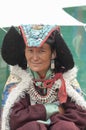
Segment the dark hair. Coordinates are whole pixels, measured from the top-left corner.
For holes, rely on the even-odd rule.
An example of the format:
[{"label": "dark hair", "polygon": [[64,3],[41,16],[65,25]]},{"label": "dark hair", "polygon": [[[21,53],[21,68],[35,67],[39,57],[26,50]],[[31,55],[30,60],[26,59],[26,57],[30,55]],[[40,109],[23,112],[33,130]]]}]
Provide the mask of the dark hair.
[{"label": "dark hair", "polygon": [[23,39],[21,35],[22,34],[18,34],[20,33],[16,30],[16,28],[12,26],[9,30],[5,36],[2,44],[1,53],[2,57],[5,61],[7,64],[12,65],[19,65],[19,66],[23,68],[21,69],[26,69],[27,67],[27,62],[25,56],[25,44]]},{"label": "dark hair", "polygon": [[51,51],[53,51],[51,52],[56,51],[55,66],[55,72],[66,72],[68,70],[73,68],[74,66],[74,62],[72,54],[70,50],[62,37],[59,31],[55,30],[49,37],[46,42],[48,44],[51,46]]}]

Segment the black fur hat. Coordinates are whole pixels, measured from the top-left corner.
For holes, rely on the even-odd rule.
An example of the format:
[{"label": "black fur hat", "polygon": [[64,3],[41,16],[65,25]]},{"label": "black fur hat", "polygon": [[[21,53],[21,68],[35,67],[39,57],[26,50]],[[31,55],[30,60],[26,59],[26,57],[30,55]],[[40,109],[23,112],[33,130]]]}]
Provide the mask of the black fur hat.
[{"label": "black fur hat", "polygon": [[60,65],[61,69],[61,70],[66,71],[73,68],[74,66],[74,62],[72,54],[69,48],[61,35],[61,34],[56,32],[55,41],[57,43],[56,46],[56,50],[57,54],[56,63],[57,65],[55,66],[59,67]]},{"label": "black fur hat", "polygon": [[69,48],[63,38],[58,30],[55,30],[47,40],[46,43],[50,44],[51,48],[54,50],[56,50],[55,67],[55,72],[65,72],[73,68],[74,66],[74,62],[72,54]]},{"label": "black fur hat", "polygon": [[[7,33],[4,38],[2,46],[1,53],[3,58],[8,64],[13,65],[18,65],[24,69],[28,68],[27,67],[27,62],[25,56],[25,43],[21,33],[18,32],[15,27],[12,26]],[[47,43],[51,46],[51,48],[56,50],[57,55],[55,61],[55,72],[66,72],[68,70],[73,68],[74,66],[74,62],[73,57],[70,50],[69,49],[67,45],[61,35],[59,31],[58,30],[54,30],[47,39],[46,42]]]},{"label": "black fur hat", "polygon": [[26,69],[27,65],[27,64],[24,52],[25,48],[25,44],[23,39],[21,35],[16,29],[16,28],[12,26],[6,34],[3,41],[1,51],[2,58],[4,59],[7,64],[12,65],[18,65],[24,69]]}]

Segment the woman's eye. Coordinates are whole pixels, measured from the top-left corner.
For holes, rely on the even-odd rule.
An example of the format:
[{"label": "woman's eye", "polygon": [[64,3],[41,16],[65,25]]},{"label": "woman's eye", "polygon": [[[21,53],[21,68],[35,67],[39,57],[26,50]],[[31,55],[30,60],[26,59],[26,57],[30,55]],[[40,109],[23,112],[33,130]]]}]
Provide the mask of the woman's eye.
[{"label": "woman's eye", "polygon": [[45,50],[43,49],[41,49],[40,52],[45,52]]},{"label": "woman's eye", "polygon": [[28,52],[32,52],[33,50],[32,49],[28,49]]}]

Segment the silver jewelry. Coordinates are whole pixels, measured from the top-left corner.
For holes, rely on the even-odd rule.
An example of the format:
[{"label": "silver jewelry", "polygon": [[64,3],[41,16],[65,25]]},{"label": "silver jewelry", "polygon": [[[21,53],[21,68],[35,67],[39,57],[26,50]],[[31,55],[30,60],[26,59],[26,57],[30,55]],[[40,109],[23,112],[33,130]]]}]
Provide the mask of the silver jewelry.
[{"label": "silver jewelry", "polygon": [[59,87],[61,84],[62,83],[58,81],[60,80],[56,81],[59,82],[55,84],[51,87],[53,88],[47,88],[47,92],[46,96],[41,96],[36,90],[34,86],[35,85],[29,86],[29,88],[28,93],[33,101],[34,102],[40,104],[50,103],[54,102],[58,100],[57,97],[57,91],[56,91]]},{"label": "silver jewelry", "polygon": [[51,62],[51,69],[53,70],[55,67],[54,59],[52,59]]}]

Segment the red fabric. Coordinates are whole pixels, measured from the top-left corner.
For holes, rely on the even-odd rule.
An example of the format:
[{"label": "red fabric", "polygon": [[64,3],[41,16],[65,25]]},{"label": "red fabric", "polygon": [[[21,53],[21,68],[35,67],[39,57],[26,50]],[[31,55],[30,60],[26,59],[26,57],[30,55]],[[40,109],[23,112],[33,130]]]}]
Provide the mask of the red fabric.
[{"label": "red fabric", "polygon": [[14,108],[13,106],[12,111],[10,117],[10,124],[11,130],[28,130],[28,127],[31,130],[61,130],[84,130],[86,127],[86,111],[82,110],[81,107],[80,107],[73,102],[72,103],[70,98],[68,98],[66,103],[62,104],[65,113],[63,114],[57,113],[51,116],[50,118],[52,123],[50,124],[52,125],[46,126],[43,124],[36,122],[36,120],[46,120],[46,114],[44,106],[41,104],[37,105],[39,104],[34,105],[30,105],[29,102],[28,96],[26,96],[26,97],[20,100],[19,102],[15,103]]},{"label": "red fabric", "polygon": [[61,81],[61,87],[60,88],[57,96],[58,96],[60,103],[65,103],[67,100],[67,95],[66,91],[65,82],[63,78],[62,73],[59,73],[55,74],[55,76],[51,79],[46,80],[42,79],[38,80],[34,80],[34,82],[43,82],[43,86],[46,88],[51,88],[53,84],[54,84],[56,80],[61,79],[62,83]]},{"label": "red fabric", "polygon": [[39,123],[35,121],[31,121],[33,122],[29,122],[27,123],[21,127],[15,130],[47,130],[46,126],[43,124]]},{"label": "red fabric", "polygon": [[[15,103],[14,107],[11,109],[13,110],[10,116],[10,124],[11,130],[17,130],[18,127],[21,127],[25,125],[23,124],[27,124],[27,122],[29,122],[39,120],[45,120],[46,118],[46,111],[44,105],[40,104],[32,105],[30,105],[30,96],[29,98],[27,94],[25,98],[21,98],[21,100],[19,102]],[[25,130],[27,129],[22,129]]]},{"label": "red fabric", "polygon": [[80,130],[73,122],[60,120],[61,121],[54,123],[56,124],[51,125],[51,126],[50,130]]},{"label": "red fabric", "polygon": [[[72,122],[79,128],[75,129],[75,130],[77,130],[77,129],[81,130],[85,130],[86,128],[86,110],[84,110],[79,106],[75,104],[75,103],[70,100],[72,99],[68,97],[67,102],[63,104],[62,105],[63,109],[64,107],[64,114],[59,114],[61,113],[55,114],[51,117],[52,124],[56,124],[56,122],[59,123],[65,121],[70,122]],[[74,129],[72,129],[72,127],[69,129],[72,130],[74,130]],[[63,123],[62,129],[63,127],[64,126],[65,126]],[[67,130],[69,130],[68,128]]]},{"label": "red fabric", "polygon": [[66,89],[65,82],[62,75],[60,75],[60,76],[62,83],[58,93],[58,96],[60,103],[65,103],[67,100],[67,96]]}]

